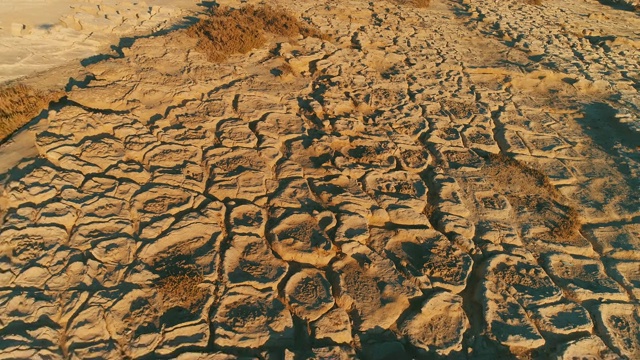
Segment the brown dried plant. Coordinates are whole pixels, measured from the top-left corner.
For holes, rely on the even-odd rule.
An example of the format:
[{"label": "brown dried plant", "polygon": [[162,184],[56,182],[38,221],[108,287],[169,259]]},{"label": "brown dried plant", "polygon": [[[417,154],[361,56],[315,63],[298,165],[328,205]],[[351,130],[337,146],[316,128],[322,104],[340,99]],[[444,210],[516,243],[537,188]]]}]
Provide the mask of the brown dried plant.
[{"label": "brown dried plant", "polygon": [[195,311],[206,301],[208,292],[205,288],[200,287],[204,280],[202,272],[192,265],[181,264],[175,266],[178,270],[171,274],[160,279],[155,287],[161,299],[162,307],[166,309],[177,306],[181,307],[188,310]]},{"label": "brown dried plant", "polygon": [[64,96],[64,91],[42,91],[23,84],[15,84],[0,89],[0,142],[4,141],[8,137],[38,115],[40,112],[48,107],[50,103],[58,100]]},{"label": "brown dried plant", "polygon": [[393,0],[393,4],[394,3],[398,5],[405,5],[412,6],[418,8],[426,8],[430,6],[430,0]]},{"label": "brown dried plant", "polygon": [[553,185],[545,174],[536,169],[532,168],[517,160],[500,153],[489,155],[488,164],[484,169],[487,176],[504,190],[512,205],[526,209],[545,219],[551,230],[552,235],[561,239],[572,239],[578,236],[581,226],[579,214],[572,206],[568,205],[565,198]]},{"label": "brown dried plant", "polygon": [[219,62],[223,61],[231,55],[237,53],[246,53],[253,49],[262,46],[266,41],[266,34],[269,33],[281,36],[290,37],[301,35],[305,37],[319,37],[326,40],[326,36],[310,26],[304,24],[287,12],[266,6],[256,6],[250,5],[237,9],[226,7],[215,8],[208,16],[186,30],[188,35],[198,39],[198,48],[207,55],[210,61]]}]

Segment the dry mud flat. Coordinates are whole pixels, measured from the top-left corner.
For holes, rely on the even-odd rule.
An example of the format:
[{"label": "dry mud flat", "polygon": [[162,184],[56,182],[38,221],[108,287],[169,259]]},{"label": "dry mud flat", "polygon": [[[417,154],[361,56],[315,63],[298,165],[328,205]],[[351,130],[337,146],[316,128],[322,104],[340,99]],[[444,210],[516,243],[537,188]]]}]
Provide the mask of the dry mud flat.
[{"label": "dry mud flat", "polygon": [[144,358],[223,359],[253,357],[273,359],[342,358],[386,359],[429,358],[634,359],[640,357],[640,221],[638,133],[633,129],[640,113],[638,96],[640,20],[634,13],[612,9],[595,2],[548,1],[540,8],[513,2],[475,1],[434,1],[429,9],[362,1],[278,3],[332,38],[271,39],[265,47],[212,64],[183,31],[138,40],[119,57],[87,66],[94,80],[69,92],[65,104],[48,114],[35,141],[40,156],[26,160],[2,175],[0,255],[0,358]]}]

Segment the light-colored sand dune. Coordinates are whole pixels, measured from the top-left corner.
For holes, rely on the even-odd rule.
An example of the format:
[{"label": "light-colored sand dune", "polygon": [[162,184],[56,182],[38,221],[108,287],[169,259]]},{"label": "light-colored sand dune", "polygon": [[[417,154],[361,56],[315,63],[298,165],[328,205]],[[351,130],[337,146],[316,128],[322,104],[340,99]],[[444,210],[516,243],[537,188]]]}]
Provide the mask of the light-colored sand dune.
[{"label": "light-colored sand dune", "polygon": [[[640,166],[638,119],[640,115],[640,16],[591,1],[546,0],[541,7],[514,1],[433,1],[425,10],[381,1],[274,1],[331,38],[269,36],[264,46],[213,64],[198,49],[197,40],[182,31],[138,39],[119,56],[87,65],[82,74],[92,80],[69,89],[66,100],[48,112],[36,126],[0,148],[5,164],[0,175],[0,358],[349,359],[451,358],[456,359],[637,359],[640,355]],[[33,153],[11,154],[33,137]],[[242,6],[240,1],[224,0],[221,5]]]}]

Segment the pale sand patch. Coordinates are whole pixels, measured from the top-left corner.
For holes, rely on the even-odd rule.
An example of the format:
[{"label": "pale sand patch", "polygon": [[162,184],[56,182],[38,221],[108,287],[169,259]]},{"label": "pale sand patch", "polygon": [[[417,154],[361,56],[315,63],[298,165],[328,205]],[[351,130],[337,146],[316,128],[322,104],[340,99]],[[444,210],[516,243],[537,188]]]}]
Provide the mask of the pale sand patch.
[{"label": "pale sand patch", "polygon": [[17,0],[3,0],[0,6],[0,83],[64,64],[73,60],[78,60],[95,55],[123,37],[147,33],[165,27],[198,9],[198,1],[192,0],[171,1],[167,0],[131,1],[109,0],[104,1],[40,0],[21,1]]}]

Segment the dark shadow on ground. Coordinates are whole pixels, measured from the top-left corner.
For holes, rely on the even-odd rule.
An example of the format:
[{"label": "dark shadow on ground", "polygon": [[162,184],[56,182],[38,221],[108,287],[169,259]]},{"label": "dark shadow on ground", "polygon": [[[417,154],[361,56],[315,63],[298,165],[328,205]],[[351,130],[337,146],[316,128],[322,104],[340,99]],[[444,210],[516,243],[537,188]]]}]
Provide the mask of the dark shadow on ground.
[{"label": "dark shadow on ground", "polygon": [[615,164],[616,169],[621,173],[634,196],[628,200],[630,205],[640,209],[640,193],[636,190],[640,188],[640,180],[633,175],[632,168],[640,168],[640,134],[629,128],[629,126],[620,122],[617,116],[619,111],[607,103],[603,102],[594,102],[585,105],[583,109],[584,117],[581,119],[577,119],[585,134],[589,136],[597,147],[611,157]]},{"label": "dark shadow on ground", "polygon": [[[632,130],[625,124],[621,123],[617,118],[618,111],[609,104],[602,102],[588,103],[584,108],[584,118],[579,122],[583,129],[601,149],[611,156],[619,157],[621,150],[630,156],[630,160],[640,164],[640,136]],[[630,175],[628,168],[619,170],[625,175]]]},{"label": "dark shadow on ground", "polygon": [[609,6],[615,9],[627,11],[634,11],[638,12],[638,15],[640,15],[640,8],[627,3],[625,3],[619,0],[598,0],[601,4]]}]

